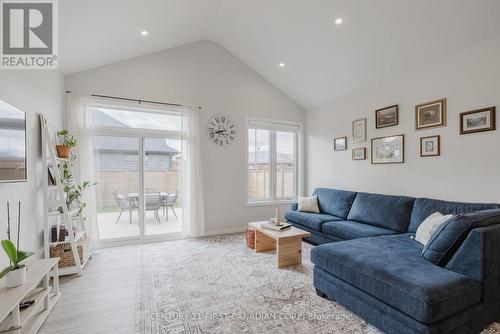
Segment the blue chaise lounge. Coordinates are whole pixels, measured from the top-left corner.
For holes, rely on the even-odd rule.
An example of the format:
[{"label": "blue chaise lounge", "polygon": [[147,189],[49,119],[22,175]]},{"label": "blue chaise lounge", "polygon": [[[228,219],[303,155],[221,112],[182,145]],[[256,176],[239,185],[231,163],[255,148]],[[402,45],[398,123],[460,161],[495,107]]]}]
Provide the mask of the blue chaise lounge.
[{"label": "blue chaise lounge", "polygon": [[[409,333],[478,333],[493,322],[500,320],[500,204],[488,204],[451,202],[432,199],[374,194],[321,188],[315,190],[321,213],[298,212],[296,203],[284,217],[294,226],[311,232],[311,236],[305,240],[316,245],[311,252],[311,260],[314,265],[313,283],[319,295],[340,303],[386,333],[402,334]],[[450,222],[446,222],[435,234],[424,251],[424,246],[412,238],[421,222],[435,212],[455,215]]]}]

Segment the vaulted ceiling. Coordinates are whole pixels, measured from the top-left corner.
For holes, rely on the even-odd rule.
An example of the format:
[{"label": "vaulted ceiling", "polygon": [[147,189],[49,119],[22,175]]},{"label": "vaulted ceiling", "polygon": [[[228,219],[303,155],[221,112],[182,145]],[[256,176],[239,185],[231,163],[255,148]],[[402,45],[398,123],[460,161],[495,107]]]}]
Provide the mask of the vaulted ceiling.
[{"label": "vaulted ceiling", "polygon": [[[304,108],[315,106],[381,80],[413,69],[435,59],[445,57],[480,42],[500,35],[500,1],[493,0],[140,0],[64,0],[60,2],[61,68],[65,73],[71,73],[200,40],[207,39],[218,43],[242,60]],[[343,24],[335,25],[334,18],[343,17]],[[140,36],[141,30],[148,30],[148,36]],[[286,67],[278,66],[282,61]]]}]

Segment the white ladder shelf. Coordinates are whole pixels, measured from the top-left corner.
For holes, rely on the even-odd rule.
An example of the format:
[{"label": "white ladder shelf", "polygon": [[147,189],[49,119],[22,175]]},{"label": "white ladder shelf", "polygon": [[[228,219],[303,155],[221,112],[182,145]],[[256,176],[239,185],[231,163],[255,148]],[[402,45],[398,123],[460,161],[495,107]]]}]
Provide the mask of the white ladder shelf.
[{"label": "white ladder shelf", "polygon": [[[44,164],[44,204],[45,202],[44,219],[45,225],[44,232],[45,258],[50,258],[50,247],[69,242],[74,260],[76,266],[66,267],[59,267],[59,276],[75,274],[79,275],[83,275],[83,268],[91,256],[91,250],[82,263],[78,252],[77,243],[87,235],[85,221],[80,213],[80,208],[69,210],[66,201],[66,195],[64,191],[63,178],[63,169],[65,164],[69,164],[71,160],[59,158],[56,153],[52,132],[44,116],[40,114],[42,142],[42,153]],[[59,220],[57,224],[57,230],[59,235],[60,222],[65,224],[69,237],[69,241],[59,242],[52,242],[50,237],[52,225],[49,220],[52,216]],[[51,168],[51,173],[56,185],[48,185],[49,175],[49,168]],[[75,234],[75,230],[79,231]]]}]

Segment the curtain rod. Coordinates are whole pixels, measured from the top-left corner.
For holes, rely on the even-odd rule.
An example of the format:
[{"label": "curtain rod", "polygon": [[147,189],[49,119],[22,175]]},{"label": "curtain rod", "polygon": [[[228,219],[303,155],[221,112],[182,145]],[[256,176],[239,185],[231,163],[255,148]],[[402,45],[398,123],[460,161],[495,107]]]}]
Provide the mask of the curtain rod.
[{"label": "curtain rod", "polygon": [[[160,102],[154,101],[145,100],[128,98],[112,96],[96,94],[91,94],[92,97],[104,98],[121,100],[133,102],[138,102],[139,104],[144,103],[154,104],[170,106],[178,107],[182,107],[183,105],[175,103]],[[199,106],[195,107],[199,110],[203,109]],[[66,91],[67,95],[73,91]]]}]

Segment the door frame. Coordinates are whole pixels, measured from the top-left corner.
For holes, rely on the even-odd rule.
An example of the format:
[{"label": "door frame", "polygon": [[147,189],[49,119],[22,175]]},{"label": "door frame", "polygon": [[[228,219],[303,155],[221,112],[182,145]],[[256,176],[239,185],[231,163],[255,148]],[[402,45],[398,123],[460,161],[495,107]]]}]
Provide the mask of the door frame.
[{"label": "door frame", "polygon": [[[144,159],[144,139],[149,138],[174,139],[182,140],[182,136],[180,132],[174,131],[165,131],[129,128],[125,129],[109,127],[94,127],[86,130],[84,135],[88,137],[99,136],[136,138],[138,141],[138,151],[139,159],[138,163],[139,183],[139,235],[135,236],[104,239],[98,239],[100,247],[109,247],[117,245],[127,245],[140,244],[170,240],[174,240],[183,238],[183,234],[182,229],[184,228],[181,224],[181,232],[157,234],[155,235],[146,235],[145,224],[145,203],[144,198],[145,194],[144,181],[145,172]],[[97,217],[96,218],[96,224],[99,224]]]}]

